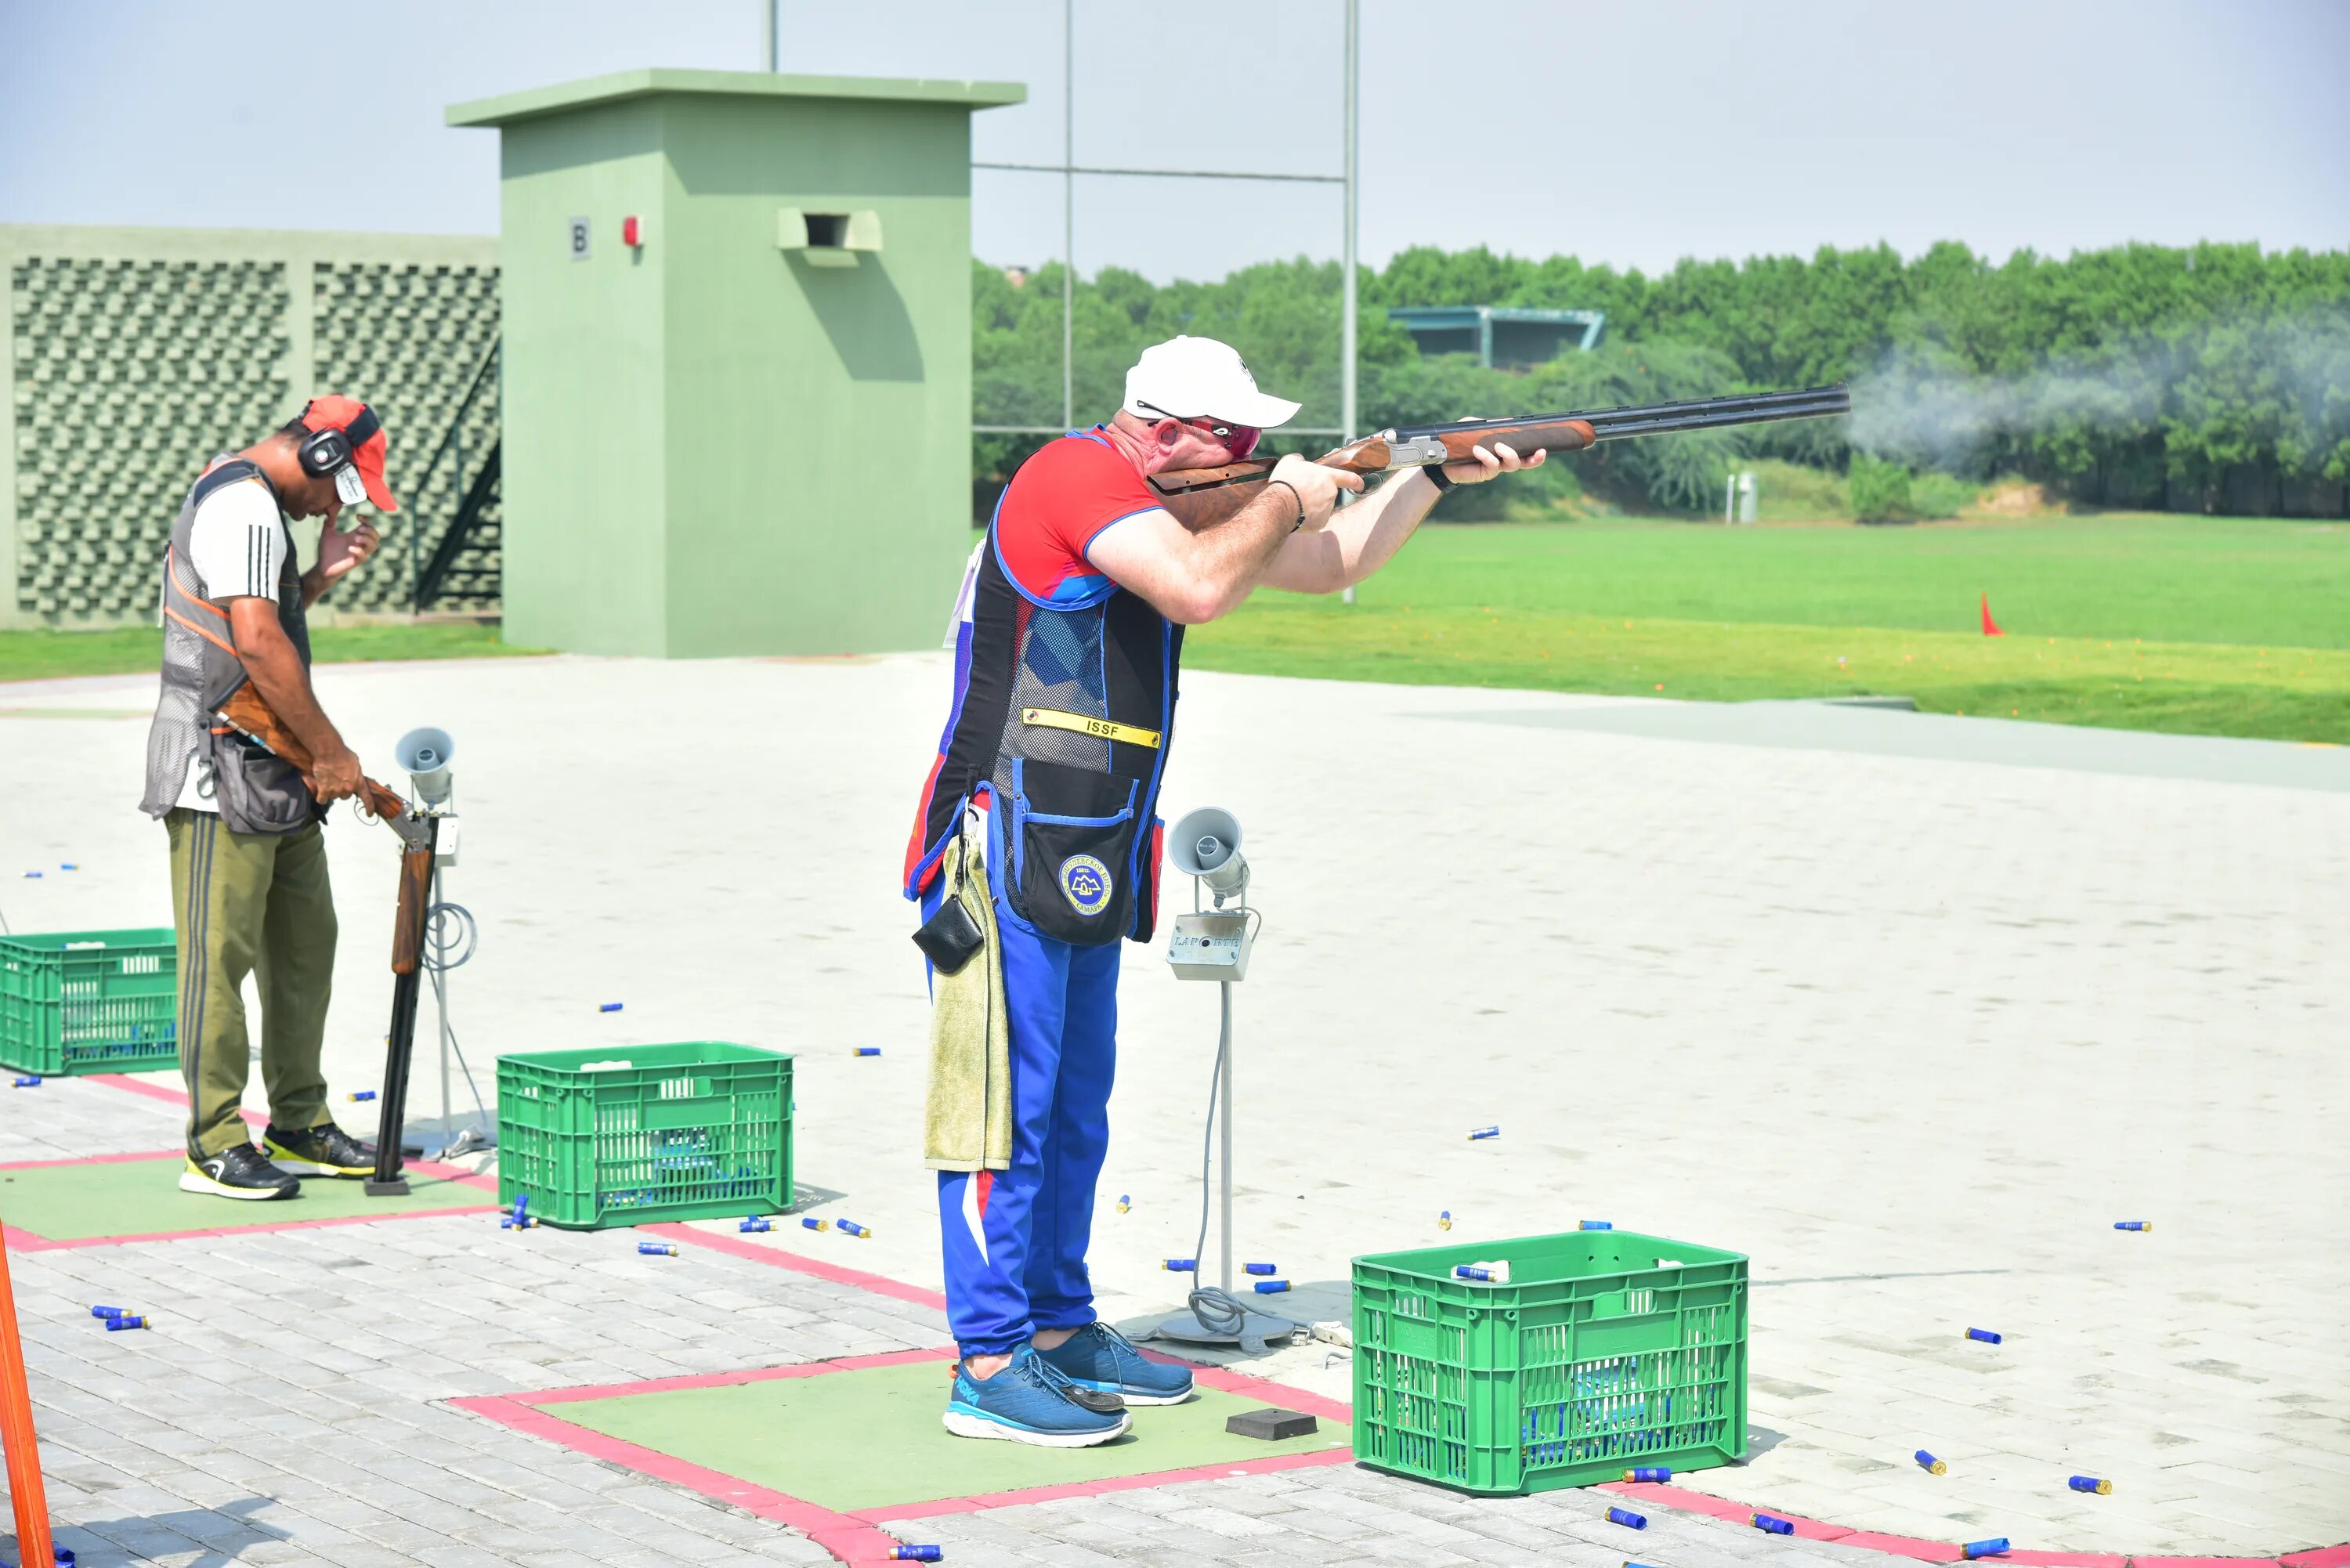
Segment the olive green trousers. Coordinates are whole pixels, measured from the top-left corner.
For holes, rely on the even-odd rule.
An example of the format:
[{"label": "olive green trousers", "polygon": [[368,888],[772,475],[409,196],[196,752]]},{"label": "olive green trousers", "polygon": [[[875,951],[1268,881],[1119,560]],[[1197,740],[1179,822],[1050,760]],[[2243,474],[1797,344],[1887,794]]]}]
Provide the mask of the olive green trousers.
[{"label": "olive green trousers", "polygon": [[198,1160],[253,1138],[240,1115],[252,1057],[242,988],[248,974],[255,978],[261,1011],[261,1065],[273,1126],[306,1129],[331,1121],[320,1059],[338,934],[322,831],[316,823],[286,836],[228,832],[217,815],[174,807],[167,815],[179,962],[178,1035],[181,1066],[191,1100],[187,1150]]}]

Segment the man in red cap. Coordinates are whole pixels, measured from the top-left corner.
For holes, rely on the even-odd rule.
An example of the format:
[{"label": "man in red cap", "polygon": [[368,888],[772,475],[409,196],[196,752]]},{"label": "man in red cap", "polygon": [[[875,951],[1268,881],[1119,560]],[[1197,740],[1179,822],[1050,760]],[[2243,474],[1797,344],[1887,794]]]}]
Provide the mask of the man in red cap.
[{"label": "man in red cap", "polygon": [[[388,440],[372,409],[346,396],[316,398],[297,418],[243,452],[216,458],[192,487],[172,532],[162,572],[163,650],[159,706],[150,732],[143,810],[167,823],[181,978],[176,1035],[192,1106],[182,1190],[247,1200],[296,1197],[300,1176],[360,1177],[372,1171],[373,1151],[333,1124],[320,1060],[338,930],[320,826],[327,805],[357,791],[360,766],[311,690],[306,613],[339,577],[367,561],[380,541],[371,524],[339,531],[338,514],[363,500],[383,514],[398,511],[383,475]],[[316,760],[309,776],[215,722],[216,711],[247,682]],[[271,1115],[257,1150],[240,1116],[250,1056],[241,990],[248,973],[257,976],[262,1014],[262,1066]],[[289,518],[323,518],[313,565],[300,571]]]}]

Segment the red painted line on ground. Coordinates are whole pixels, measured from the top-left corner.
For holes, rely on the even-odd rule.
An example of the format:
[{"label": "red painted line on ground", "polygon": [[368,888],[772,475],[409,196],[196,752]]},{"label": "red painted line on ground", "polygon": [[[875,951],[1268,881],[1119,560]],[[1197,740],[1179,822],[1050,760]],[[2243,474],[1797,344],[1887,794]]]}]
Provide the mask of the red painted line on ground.
[{"label": "red painted line on ground", "polygon": [[700,1230],[683,1222],[669,1222],[637,1227],[641,1231],[699,1246],[770,1266],[800,1272],[941,1311],[947,1306],[943,1293],[847,1266],[816,1260],[775,1245],[764,1245],[724,1233]]},{"label": "red painted line on ground", "polygon": [[[2272,1557],[2165,1556],[2131,1553],[2129,1561],[2132,1568],[2277,1568],[2280,1559]],[[2012,1561],[2025,1561],[2029,1554],[2019,1553],[2010,1556]]]},{"label": "red painted line on ground", "polygon": [[1352,1413],[1351,1405],[1225,1367],[1191,1364],[1147,1350],[1143,1353],[1151,1359],[1191,1367],[1195,1380],[1223,1392],[1254,1397],[1326,1420],[1338,1422],[1351,1429]]},{"label": "red painted line on ground", "polygon": [[2282,1555],[2278,1560],[2282,1568],[2350,1568],[2350,1543]]},{"label": "red painted line on ground", "polygon": [[1981,1560],[1987,1563],[2023,1564],[2028,1568],[2126,1568],[2127,1558],[2119,1554],[2014,1551]]},{"label": "red painted line on ground", "polygon": [[560,1419],[511,1397],[471,1397],[452,1399],[448,1403],[497,1423],[583,1454],[633,1469],[800,1531],[843,1563],[885,1562],[897,1539],[862,1521]]}]

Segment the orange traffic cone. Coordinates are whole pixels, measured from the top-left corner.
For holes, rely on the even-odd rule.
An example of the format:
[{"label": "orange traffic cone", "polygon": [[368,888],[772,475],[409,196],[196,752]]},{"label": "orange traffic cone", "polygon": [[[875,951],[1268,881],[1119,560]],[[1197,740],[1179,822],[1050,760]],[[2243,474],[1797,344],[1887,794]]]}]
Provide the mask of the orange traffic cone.
[{"label": "orange traffic cone", "polygon": [[1989,607],[1987,591],[1981,598],[1981,633],[1987,637],[1995,637],[2003,635],[2002,629],[1997,625]]},{"label": "orange traffic cone", "polygon": [[4,1243],[0,1243],[0,1448],[5,1448],[5,1469],[16,1529],[19,1562],[46,1565],[53,1562],[53,1549],[21,1342]]}]

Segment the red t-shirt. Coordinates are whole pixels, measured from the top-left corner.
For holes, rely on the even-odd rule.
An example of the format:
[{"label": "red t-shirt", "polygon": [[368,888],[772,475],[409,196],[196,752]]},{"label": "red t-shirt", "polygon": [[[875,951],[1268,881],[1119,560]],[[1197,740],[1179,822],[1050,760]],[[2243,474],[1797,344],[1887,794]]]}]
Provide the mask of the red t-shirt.
[{"label": "red t-shirt", "polygon": [[1111,580],[1093,566],[1086,553],[1104,530],[1127,518],[1160,508],[1161,502],[1126,457],[1096,428],[1047,443],[1021,466],[1004,492],[994,521],[997,547],[1006,573],[1032,598],[1048,605],[1079,605],[1101,597]]}]

